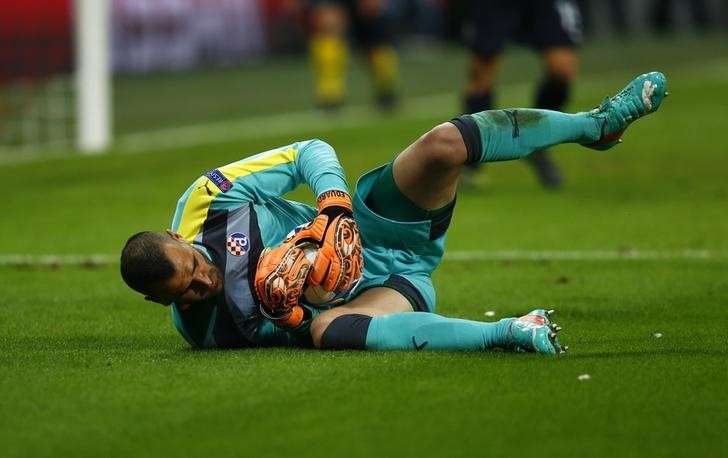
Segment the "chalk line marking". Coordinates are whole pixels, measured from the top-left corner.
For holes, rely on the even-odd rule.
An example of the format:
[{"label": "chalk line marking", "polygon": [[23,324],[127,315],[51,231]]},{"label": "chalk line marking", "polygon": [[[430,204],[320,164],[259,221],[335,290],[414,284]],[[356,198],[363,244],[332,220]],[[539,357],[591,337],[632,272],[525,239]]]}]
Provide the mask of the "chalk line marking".
[{"label": "chalk line marking", "polygon": [[[338,116],[331,117],[314,110],[304,110],[258,116],[253,115],[236,119],[217,122],[206,122],[125,134],[116,137],[112,152],[124,154],[152,152],[156,150],[193,147],[236,141],[246,141],[276,136],[309,135],[339,129],[362,127],[387,120],[368,104],[346,106]],[[451,115],[458,108],[459,94],[453,91],[426,95],[407,97],[395,117],[399,120],[423,120]],[[20,163],[52,158],[83,157],[68,151],[27,151],[20,149],[10,149],[0,146],[0,165]],[[606,94],[617,87],[612,84],[626,75],[622,70],[592,75],[586,75],[580,78],[580,88],[604,88]],[[700,72],[701,76],[709,75],[713,78],[723,78],[728,72],[728,59],[718,57],[703,62],[696,68],[687,71]],[[520,94],[531,93],[531,84],[523,82],[503,84],[499,91],[504,98],[511,98]]]},{"label": "chalk line marking", "polygon": [[728,260],[728,251],[720,251],[703,249],[651,250],[627,250],[495,250],[491,251],[483,250],[450,251],[445,253],[444,260],[449,261],[524,261],[608,261],[625,260],[648,261],[673,260]]},{"label": "chalk line marking", "polygon": [[[453,250],[446,253],[444,258],[445,262],[511,261],[657,261],[680,260],[701,260],[728,261],[728,251],[701,249],[676,249],[674,250],[459,250]],[[58,267],[62,266],[97,267],[116,265],[119,261],[118,255],[102,254],[37,255],[25,254],[0,254],[0,266],[13,267]]]}]

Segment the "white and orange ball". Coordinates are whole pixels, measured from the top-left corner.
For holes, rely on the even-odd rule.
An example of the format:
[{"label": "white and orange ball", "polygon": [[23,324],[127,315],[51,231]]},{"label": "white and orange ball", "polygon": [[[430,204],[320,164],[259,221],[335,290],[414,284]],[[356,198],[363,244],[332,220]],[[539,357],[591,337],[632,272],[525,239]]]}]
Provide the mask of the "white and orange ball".
[{"label": "white and orange ball", "polygon": [[[314,305],[334,305],[343,302],[356,285],[359,282],[355,282],[353,286],[345,291],[336,291],[332,292],[323,290],[320,286],[316,285],[306,286],[304,289],[304,297],[307,303]],[[317,246],[313,244],[307,244],[302,247],[305,256],[311,263],[315,262],[319,250]]]}]

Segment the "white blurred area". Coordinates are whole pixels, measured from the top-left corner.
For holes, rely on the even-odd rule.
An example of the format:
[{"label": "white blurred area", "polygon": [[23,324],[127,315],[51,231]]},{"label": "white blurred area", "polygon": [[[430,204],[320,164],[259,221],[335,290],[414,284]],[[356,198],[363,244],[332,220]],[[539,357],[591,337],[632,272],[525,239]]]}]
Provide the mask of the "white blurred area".
[{"label": "white blurred area", "polygon": [[265,33],[261,9],[258,0],[112,0],[112,58],[114,71],[130,73],[164,70],[181,70],[203,65],[230,65],[261,55],[265,50]]},{"label": "white blurred area", "polygon": [[0,158],[20,157],[36,151],[76,149],[87,152],[100,152],[111,146],[113,139],[112,75],[120,73],[148,73],[234,65],[258,58],[267,50],[265,7],[276,0],[76,0],[0,0],[0,81]]}]

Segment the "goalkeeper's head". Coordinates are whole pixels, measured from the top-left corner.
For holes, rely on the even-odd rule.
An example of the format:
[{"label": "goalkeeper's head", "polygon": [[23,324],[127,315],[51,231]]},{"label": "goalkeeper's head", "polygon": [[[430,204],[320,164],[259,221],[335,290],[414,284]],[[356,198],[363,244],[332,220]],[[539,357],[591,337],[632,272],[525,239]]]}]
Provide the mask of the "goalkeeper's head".
[{"label": "goalkeeper's head", "polygon": [[145,299],[165,305],[173,303],[184,309],[196,302],[203,301],[220,293],[223,288],[223,276],[219,269],[214,265],[199,251],[183,239],[181,235],[168,231],[163,233],[144,231],[136,234],[129,238],[121,253],[120,267],[122,278],[129,287],[144,295]]}]

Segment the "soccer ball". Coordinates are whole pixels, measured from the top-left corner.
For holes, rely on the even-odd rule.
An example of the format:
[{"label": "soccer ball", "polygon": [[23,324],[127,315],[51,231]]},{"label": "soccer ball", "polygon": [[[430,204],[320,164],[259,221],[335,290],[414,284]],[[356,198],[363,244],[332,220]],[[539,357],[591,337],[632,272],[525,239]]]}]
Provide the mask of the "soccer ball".
[{"label": "soccer ball", "polygon": [[[352,287],[344,291],[333,292],[325,291],[319,286],[306,286],[304,289],[304,298],[306,302],[312,305],[336,305],[343,302],[352,290],[356,287],[357,281],[352,286]],[[319,250],[317,246],[313,244],[306,244],[301,247],[307,259],[313,263],[315,260]]]}]

